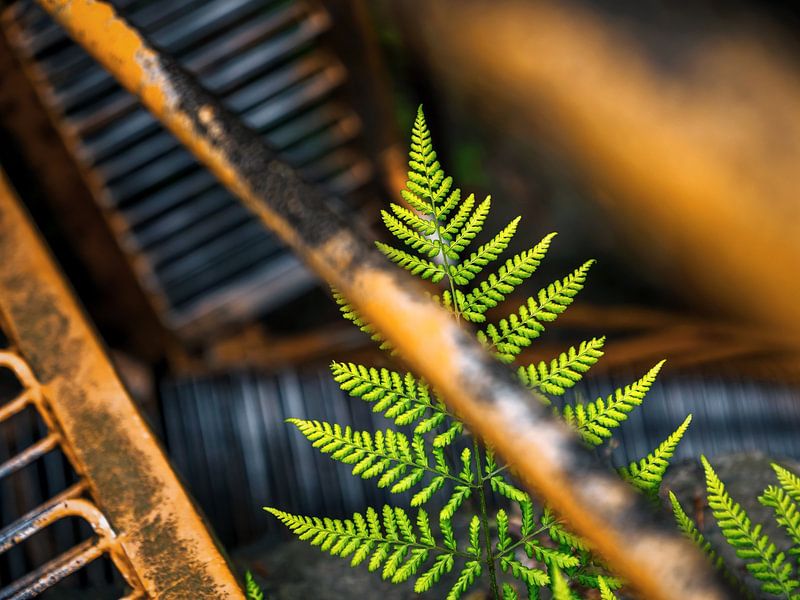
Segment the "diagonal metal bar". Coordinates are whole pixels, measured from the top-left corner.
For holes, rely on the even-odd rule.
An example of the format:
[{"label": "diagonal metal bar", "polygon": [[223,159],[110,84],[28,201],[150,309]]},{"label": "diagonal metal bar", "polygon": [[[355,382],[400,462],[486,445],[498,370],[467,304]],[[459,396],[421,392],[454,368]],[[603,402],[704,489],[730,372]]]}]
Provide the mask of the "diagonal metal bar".
[{"label": "diagonal metal bar", "polygon": [[420,286],[381,257],[330,207],[321,191],[304,183],[295,171],[276,159],[254,132],[245,127],[170,59],[160,54],[106,2],[94,0],[39,0],[40,4],[163,123],[252,211],[285,240],[319,275],[349,297],[364,316],[384,333],[412,367],[441,392],[449,405],[483,438],[513,465],[527,486],[555,507],[575,531],[587,538],[618,574],[626,578],[647,599],[713,600],[732,597],[720,588],[708,565],[673,528],[655,517],[645,501],[593,458],[564,425],[554,420],[521,386],[440,308],[426,298]]}]

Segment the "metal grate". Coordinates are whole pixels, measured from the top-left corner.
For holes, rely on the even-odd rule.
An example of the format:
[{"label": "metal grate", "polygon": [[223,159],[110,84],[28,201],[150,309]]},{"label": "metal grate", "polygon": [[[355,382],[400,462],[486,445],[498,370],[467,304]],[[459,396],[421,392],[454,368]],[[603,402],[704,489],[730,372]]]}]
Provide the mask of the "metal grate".
[{"label": "metal grate", "polygon": [[[193,338],[222,323],[248,319],[301,293],[314,281],[293,255],[201,167],[192,155],[78,46],[34,2],[22,1],[7,15],[6,24],[14,49],[26,58],[32,77],[78,160],[120,243],[168,327]],[[327,13],[302,1],[268,0],[178,0],[168,3],[151,0],[119,0],[113,4],[196,76],[308,180],[322,185],[333,196],[347,196],[370,179],[372,168],[355,147],[361,127],[359,118],[336,99],[336,92],[347,73],[333,57],[318,48],[317,38],[331,25]]]},{"label": "metal grate", "polygon": [[[20,599],[35,596],[106,554],[129,586],[128,598],[143,598],[143,590],[125,555],[119,540],[103,514],[91,501],[81,497],[87,492],[87,482],[82,478],[54,494],[45,501],[0,530],[0,558],[5,558],[7,553],[33,536],[61,521],[74,516],[92,527],[92,537],[77,543],[33,569],[19,576],[19,566],[15,567],[11,562],[0,562],[0,572],[5,572],[3,579],[14,580],[0,589],[0,598]],[[0,407],[0,424],[6,423],[31,408],[45,424],[45,434],[23,448],[0,464],[0,486],[8,493],[12,476],[61,447],[62,439],[47,405],[47,401],[41,386],[32,373],[27,363],[14,351],[7,349],[0,352],[0,368],[12,373],[19,386]],[[41,556],[45,552],[41,547],[35,552]]]}]

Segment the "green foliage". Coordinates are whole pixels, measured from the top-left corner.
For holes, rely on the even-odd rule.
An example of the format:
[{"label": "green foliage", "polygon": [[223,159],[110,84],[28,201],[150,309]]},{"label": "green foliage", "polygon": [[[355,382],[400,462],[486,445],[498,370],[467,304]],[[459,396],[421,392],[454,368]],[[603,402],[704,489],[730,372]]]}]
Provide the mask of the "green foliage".
[{"label": "green foliage", "polygon": [[[450,588],[445,597],[455,600],[467,592],[483,576],[487,576],[494,599],[516,600],[523,589],[530,598],[540,598],[540,589],[549,588],[555,598],[574,598],[583,589],[592,588],[608,599],[623,583],[606,572],[586,544],[545,506],[538,516],[528,494],[516,487],[508,467],[497,462],[491,448],[481,448],[476,440],[453,460],[451,451],[465,432],[463,424],[448,410],[436,392],[425,381],[410,373],[343,362],[331,363],[332,378],[350,395],[365,402],[399,428],[370,432],[315,420],[288,419],[306,439],[330,459],[352,466],[353,475],[370,480],[393,493],[411,492],[411,507],[419,509],[414,520],[401,508],[370,509],[345,521],[289,514],[273,508],[267,509],[298,536],[328,553],[362,563],[394,583],[414,579],[416,592],[428,591],[449,573]],[[464,198],[440,166],[421,108],[413,128],[407,187],[401,194],[408,206],[393,204],[381,214],[385,225],[399,245],[377,244],[379,250],[395,263],[421,278],[445,284],[437,300],[459,320],[482,326],[475,337],[502,362],[512,363],[571,303],[584,284],[593,261],[586,262],[569,275],[548,285],[501,320],[489,323],[487,315],[533,276],[556,234],[549,234],[536,245],[502,262],[495,272],[482,272],[506,250],[521,222],[517,217],[486,243],[477,243],[492,204],[489,197],[478,203],[472,194]],[[593,403],[567,405],[562,416],[591,445],[600,445],[637,405],[641,404],[662,363],[658,364],[639,381]],[[562,396],[575,385],[601,357],[605,338],[590,339],[548,361],[517,366],[517,377],[538,399],[550,402],[544,395]],[[647,493],[655,493],[678,441],[690,423],[688,418],[675,433],[644,459],[627,467],[623,475]],[[344,316],[387,350],[392,349],[340,294],[333,294]],[[496,494],[505,506],[521,515],[521,522],[513,527],[506,508],[489,513],[487,495]],[[463,543],[457,545],[454,522],[470,524]],[[430,515],[420,508],[436,501],[439,511]],[[498,570],[515,583],[498,581]],[[468,507],[473,516],[464,520]]]},{"label": "green foliage", "polygon": [[687,429],[693,416],[689,415],[677,429],[652,452],[638,462],[634,462],[620,471],[623,478],[652,497],[656,496],[662,480],[671,459],[680,441]]},{"label": "green foliage", "polygon": [[[800,600],[800,586],[794,566],[768,535],[762,533],[762,525],[753,523],[744,509],[733,499],[707,459],[700,457],[705,471],[708,502],[715,520],[725,539],[735,550],[738,557],[744,559],[747,569],[759,582],[763,592],[791,600]],[[758,499],[762,505],[772,508],[777,522],[786,532],[793,545],[787,552],[794,556],[800,555],[800,512],[797,507],[799,477],[782,467],[772,464],[780,485],[769,486]],[[680,529],[711,559],[712,564],[722,572],[726,578],[742,589],[741,584],[731,573],[680,506],[674,494],[669,494]]]},{"label": "green foliage", "polygon": [[582,342],[577,350],[571,346],[566,353],[562,353],[548,363],[543,361],[536,364],[531,364],[526,367],[518,367],[517,376],[526,387],[554,395],[563,395],[567,390],[575,385],[582,377],[603,355],[602,348],[605,342],[605,338],[595,338],[591,340]]},{"label": "green foliage", "polygon": [[264,595],[262,591],[256,582],[251,572],[247,571],[245,574],[245,582],[246,586],[245,589],[247,600],[264,600]]},{"label": "green foliage", "polygon": [[629,413],[643,402],[645,396],[654,382],[665,361],[661,361],[636,382],[622,389],[618,389],[604,400],[600,398],[588,404],[579,403],[564,406],[563,416],[567,423],[574,426],[586,442],[595,446],[600,444],[612,435],[612,429],[617,427],[626,420]]}]

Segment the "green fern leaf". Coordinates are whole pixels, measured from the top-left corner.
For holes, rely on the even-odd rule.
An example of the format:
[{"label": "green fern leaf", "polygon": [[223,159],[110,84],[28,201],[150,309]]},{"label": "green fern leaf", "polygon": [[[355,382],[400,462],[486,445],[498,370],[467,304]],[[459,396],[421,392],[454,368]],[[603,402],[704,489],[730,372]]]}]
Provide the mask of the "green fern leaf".
[{"label": "green fern leaf", "polygon": [[471,462],[471,451],[466,447],[462,452],[461,457],[463,468],[459,475],[460,483],[454,487],[453,492],[445,505],[441,510],[439,515],[440,521],[450,521],[457,511],[462,505],[466,499],[470,497],[473,489],[472,484],[474,477]]},{"label": "green fern leaf", "polygon": [[588,543],[582,538],[564,528],[564,526],[556,521],[550,509],[545,509],[541,521],[543,527],[547,527],[550,538],[562,548],[569,548],[583,552],[589,552],[591,549]]},{"label": "green fern leaf", "polygon": [[481,576],[482,568],[481,563],[475,559],[471,561],[467,561],[459,576],[458,580],[448,593],[447,600],[457,600],[473,585],[477,578]]},{"label": "green fern leaf", "polygon": [[601,600],[617,600],[616,596],[611,589],[606,581],[603,577],[599,577],[598,580],[599,588],[601,595]]},{"label": "green fern leaf", "polygon": [[530,500],[528,494],[520,490],[506,481],[502,475],[496,475],[490,478],[491,489],[500,495],[513,501],[520,503],[526,502]]},{"label": "green fern leaf", "polygon": [[459,285],[466,285],[472,280],[491,262],[497,259],[501,253],[505,250],[516,232],[520,219],[518,216],[513,220],[491,240],[481,246],[459,265],[451,266],[450,271],[450,275],[454,282]]},{"label": "green fern leaf", "polygon": [[509,584],[505,583],[503,586],[503,600],[519,600],[519,597],[515,589]]},{"label": "green fern leaf", "polygon": [[469,532],[469,540],[468,553],[477,558],[480,558],[481,554],[480,534],[481,526],[481,521],[479,515],[474,515],[470,521]]},{"label": "green fern leaf", "polygon": [[269,507],[264,508],[275,516],[297,536],[323,551],[342,558],[351,557],[351,565],[355,566],[362,563],[369,557],[369,571],[381,570],[383,579],[398,583],[406,580],[416,574],[432,553],[438,554],[434,567],[436,571],[432,575],[430,570],[423,575],[421,587],[430,586],[452,567],[453,553],[445,552],[435,543],[427,515],[422,509],[418,512],[416,522],[419,535],[415,534],[414,526],[404,509],[384,506],[380,515],[373,508],[368,508],[365,514],[355,513],[352,519],[343,520],[295,515]]},{"label": "green fern leaf", "polygon": [[581,560],[578,556],[555,549],[545,547],[534,541],[526,544],[526,550],[530,557],[534,557],[539,561],[551,567],[556,567],[562,570],[573,568],[581,565]]},{"label": "green fern leaf", "polygon": [[474,194],[470,194],[466,199],[458,205],[458,209],[443,228],[439,230],[440,234],[447,240],[451,240],[462,228],[471,214],[475,204],[475,199]]},{"label": "green fern leaf", "polygon": [[558,568],[551,568],[552,580],[552,586],[553,600],[572,600],[572,596],[566,580]]},{"label": "green fern leaf", "polygon": [[436,559],[432,567],[427,571],[418,577],[415,583],[414,591],[419,594],[429,591],[443,576],[451,571],[454,565],[454,559],[452,554],[440,554]]},{"label": "green fern leaf", "polygon": [[798,502],[800,502],[800,477],[777,464],[773,463],[772,467],[775,472],[782,487],[789,497]]},{"label": "green fern leaf", "polygon": [[556,234],[552,232],[533,248],[520,253],[509,259],[505,263],[496,273],[491,275],[472,290],[461,303],[462,313],[468,316],[472,322],[482,322],[486,319],[482,315],[488,310],[495,307],[514,291],[516,287],[532,276],[546,254],[552,240]]},{"label": "green fern leaf", "polygon": [[737,556],[747,561],[747,568],[755,578],[761,581],[762,590],[768,593],[790,597],[799,585],[793,577],[793,571],[782,552],[778,552],[774,543],[765,535],[761,534],[761,525],[752,525],[748,516],[739,504],[732,500],[721,481],[706,458],[700,456],[705,470],[709,505],[720,529],[727,542],[736,549]]},{"label": "green fern leaf", "polygon": [[396,217],[423,236],[431,236],[436,230],[436,226],[433,220],[425,218],[413,210],[407,208],[394,203],[390,203],[390,208]]},{"label": "green fern leaf", "polygon": [[583,287],[588,271],[594,262],[590,260],[562,280],[554,282],[537,294],[537,299],[531,298],[515,312],[495,325],[489,325],[485,330],[478,332],[478,339],[492,350],[503,362],[510,362],[525,348],[545,330],[544,323],[553,321],[570,305],[577,294]]},{"label": "green fern leaf", "polygon": [[514,578],[523,583],[528,587],[533,588],[544,587],[550,583],[550,578],[546,572],[542,570],[524,565],[511,553],[507,553],[500,557],[500,566],[503,572],[510,573]]},{"label": "green fern leaf", "polygon": [[449,470],[443,470],[440,464],[429,465],[423,438],[417,434],[410,440],[402,433],[389,429],[371,434],[365,431],[354,431],[348,426],[343,429],[340,425],[312,420],[288,419],[321,453],[329,455],[333,460],[353,466],[351,473],[364,479],[379,478],[377,484],[378,488],[388,488],[393,493],[402,493],[408,491],[422,481],[426,473],[432,473],[436,478],[449,479],[460,483],[461,480],[450,475]]},{"label": "green fern leaf", "polygon": [[[446,248],[448,257],[454,260],[458,259],[460,254],[468,245],[482,230],[491,206],[491,197],[487,197],[472,213],[465,223],[463,227],[458,231],[453,240]],[[460,216],[457,213],[456,217]]]},{"label": "green fern leaf", "polygon": [[602,349],[606,337],[601,337],[582,342],[578,348],[570,347],[567,353],[561,353],[558,358],[551,360],[549,364],[544,361],[524,367],[519,367],[517,373],[518,377],[523,384],[530,389],[537,389],[543,392],[555,395],[563,395],[565,391],[578,383],[583,376],[603,355]]},{"label": "green fern leaf", "polygon": [[450,211],[458,205],[460,193],[458,189],[452,190],[452,178],[445,175],[437,159],[437,155],[433,148],[431,136],[426,123],[422,107],[419,107],[412,131],[408,179],[406,186],[401,195],[412,207],[441,221],[445,219]]},{"label": "green fern leaf", "polygon": [[262,591],[250,571],[245,571],[245,582],[246,586],[245,588],[247,600],[264,600],[264,595]]},{"label": "green fern leaf", "polygon": [[621,475],[627,481],[650,496],[655,496],[658,492],[664,475],[671,459],[680,441],[691,423],[692,415],[690,414],[678,428],[652,452],[638,462],[633,462],[626,468],[621,469]]},{"label": "green fern leaf", "polygon": [[783,488],[776,486],[769,486],[759,498],[759,502],[765,506],[771,507],[774,510],[778,524],[787,532],[794,545],[789,551],[789,554],[800,555],[800,513],[796,504]]},{"label": "green fern leaf", "polygon": [[599,398],[595,401],[587,404],[579,403],[565,406],[561,413],[568,424],[572,425],[586,442],[592,445],[600,445],[604,439],[611,437],[611,430],[626,420],[628,415],[633,409],[641,404],[665,361],[661,361],[657,364],[643,377],[633,384],[617,390],[605,400]]},{"label": "green fern leaf", "polygon": [[381,343],[379,348],[383,350],[391,350],[391,344],[383,338],[379,332],[370,324],[366,322],[350,304],[344,296],[335,289],[332,289],[332,295],[339,308],[340,312],[346,320],[350,321],[363,332],[370,336],[373,341]]},{"label": "green fern leaf", "polygon": [[433,258],[439,254],[441,250],[439,243],[426,237],[405,224],[398,218],[382,209],[381,215],[385,225],[390,232],[397,238],[413,249],[425,255],[429,258]]},{"label": "green fern leaf", "polygon": [[375,242],[377,248],[388,258],[414,275],[418,275],[423,279],[429,279],[434,283],[441,281],[445,274],[444,268],[430,261],[422,259],[416,256],[388,245],[381,242]]},{"label": "green fern leaf", "polygon": [[686,513],[674,493],[670,490],[669,497],[675,518],[679,528],[686,537],[707,556],[710,562],[723,576],[726,580],[739,590],[742,594],[748,598],[752,596],[746,589],[738,578],[729,571],[723,560],[713,549],[711,545],[697,528],[694,522]]},{"label": "green fern leaf", "polygon": [[351,396],[371,403],[374,412],[379,413],[392,420],[398,425],[405,426],[417,423],[414,433],[421,434],[431,431],[443,423],[449,414],[441,400],[433,394],[425,382],[416,378],[412,374],[393,371],[384,368],[378,369],[352,363],[341,363],[333,361],[330,366],[333,379],[339,384],[340,388]]}]

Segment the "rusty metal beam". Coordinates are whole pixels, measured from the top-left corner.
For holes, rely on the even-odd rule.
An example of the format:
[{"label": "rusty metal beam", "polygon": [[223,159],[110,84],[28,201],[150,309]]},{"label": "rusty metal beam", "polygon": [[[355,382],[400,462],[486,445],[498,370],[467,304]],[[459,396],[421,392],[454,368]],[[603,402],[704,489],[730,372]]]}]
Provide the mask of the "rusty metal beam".
[{"label": "rusty metal beam", "polygon": [[[115,546],[108,551],[120,554],[122,565],[129,563],[147,596],[162,598],[244,598],[237,581],[198,513],[178,481],[156,439],[121,385],[95,334],[4,177],[0,171],[0,315],[4,331],[14,346],[15,353],[0,353],[0,363],[12,367],[26,390],[0,412],[0,417],[7,418],[33,401],[52,433],[30,449],[31,455],[47,450],[57,440],[103,514],[81,500],[68,499],[75,493],[80,493],[82,486],[72,491],[34,519],[21,519],[17,528],[3,532],[5,540],[23,539],[48,520],[70,512],[81,515],[94,526],[107,520],[114,529]],[[71,555],[63,555],[48,567],[65,575],[105,551],[103,538],[98,545],[74,548]],[[14,586],[44,585],[45,571],[31,574]],[[0,470],[12,470],[16,465],[6,463]],[[21,461],[32,458],[23,452]]]},{"label": "rusty metal beam", "polygon": [[276,159],[256,135],[239,122],[170,59],[159,53],[106,2],[91,0],[39,0],[42,6],[188,147],[235,194],[302,257],[321,276],[351,298],[361,313],[387,336],[416,371],[430,381],[472,429],[511,463],[527,486],[553,505],[577,532],[586,537],[618,573],[649,599],[715,600],[729,597],[718,585],[706,561],[669,525],[656,519],[645,500],[594,459],[565,425],[556,421],[512,378],[511,373],[487,354],[445,311],[429,301],[413,279],[388,263],[331,209],[321,191],[304,183],[292,169]]}]

